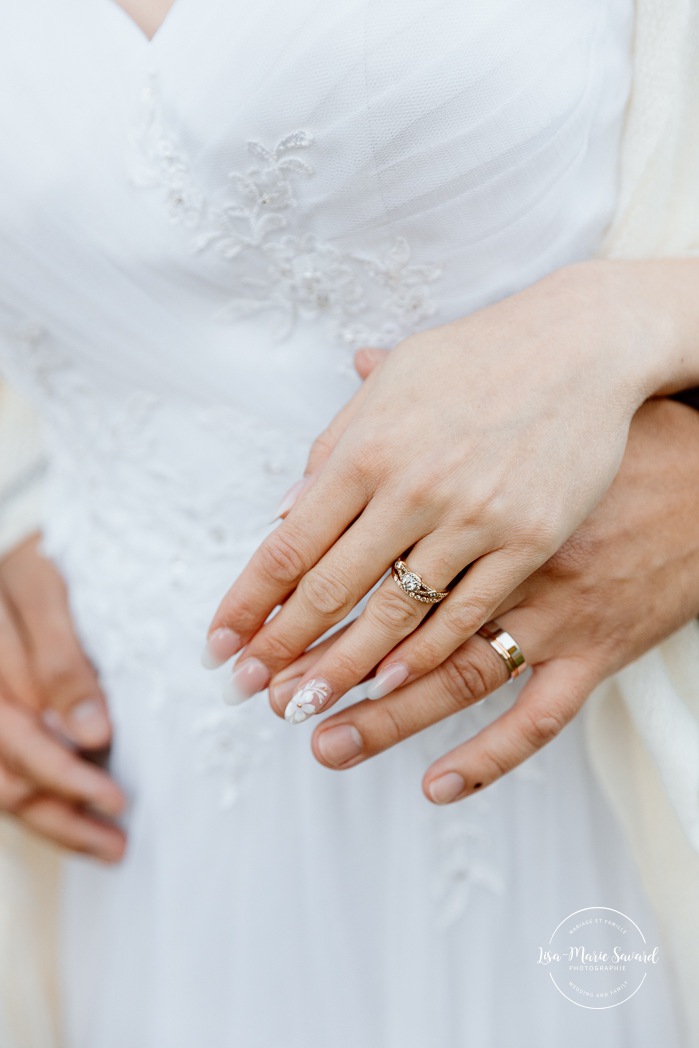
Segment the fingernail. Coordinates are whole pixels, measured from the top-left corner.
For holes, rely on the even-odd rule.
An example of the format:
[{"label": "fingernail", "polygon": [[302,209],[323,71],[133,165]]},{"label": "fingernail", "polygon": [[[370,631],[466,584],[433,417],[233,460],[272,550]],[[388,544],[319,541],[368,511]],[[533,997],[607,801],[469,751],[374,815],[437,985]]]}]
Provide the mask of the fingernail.
[{"label": "fingernail", "polygon": [[231,705],[238,705],[250,698],[266,687],[271,677],[270,672],[262,662],[255,658],[248,658],[239,663],[235,668],[230,678],[224,686],[224,701]]},{"label": "fingernail", "polygon": [[103,705],[98,699],[90,698],[79,703],[64,714],[66,728],[71,738],[77,743],[88,748],[103,745],[108,741],[111,731],[110,723]]},{"label": "fingernail", "polygon": [[353,725],[341,725],[324,730],[317,738],[316,743],[318,751],[327,763],[336,767],[341,765],[360,754],[363,749],[363,742],[361,734]]},{"label": "fingernail", "polygon": [[118,862],[123,856],[124,850],[123,844],[114,842],[106,842],[102,840],[98,841],[96,840],[93,845],[93,853],[95,857],[105,862],[112,863]]},{"label": "fingernail", "polygon": [[86,797],[89,807],[97,813],[110,819],[122,814],[124,807],[124,798],[118,793],[113,793],[105,794],[102,792],[96,793],[94,784],[86,775],[84,793]]},{"label": "fingernail", "polygon": [[75,740],[67,735],[67,727],[59,715],[52,709],[48,709],[43,711],[41,715],[43,722],[58,742],[67,747],[74,749],[76,746]]},{"label": "fingernail", "polygon": [[367,697],[373,700],[381,698],[388,694],[403,683],[409,675],[409,669],[405,663],[398,662],[389,665],[379,672],[368,685],[367,690]]},{"label": "fingernail", "polygon": [[201,658],[202,665],[208,669],[218,668],[231,658],[242,647],[242,638],[234,631],[228,628],[218,628],[211,633],[207,639]]},{"label": "fingernail", "polygon": [[293,696],[286,707],[284,715],[286,720],[292,724],[300,724],[316,713],[325,705],[332,695],[332,691],[329,684],[321,678],[312,678],[305,683]]},{"label": "fingernail", "polygon": [[434,803],[439,804],[447,804],[455,800],[465,789],[465,782],[463,778],[460,774],[453,772],[449,772],[435,779],[427,788],[427,792]]},{"label": "fingernail", "polygon": [[273,686],[271,690],[271,696],[272,702],[276,709],[281,712],[285,707],[297,688],[302,678],[301,676],[297,676]]},{"label": "fingernail", "polygon": [[290,511],[302,492],[308,485],[312,478],[309,474],[293,484],[281,499],[275,511],[274,515],[269,523],[273,523]]}]

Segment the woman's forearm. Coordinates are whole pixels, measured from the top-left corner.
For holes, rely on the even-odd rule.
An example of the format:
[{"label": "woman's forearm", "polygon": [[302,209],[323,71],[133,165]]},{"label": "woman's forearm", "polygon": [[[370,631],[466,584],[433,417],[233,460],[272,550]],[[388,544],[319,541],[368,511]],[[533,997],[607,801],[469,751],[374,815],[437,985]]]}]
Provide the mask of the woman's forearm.
[{"label": "woman's forearm", "polygon": [[[594,260],[567,267],[566,271],[582,282],[588,281],[592,301],[602,306],[601,314],[606,320],[613,315],[620,331],[619,344],[632,354],[629,359],[629,375],[637,386],[641,402],[651,396],[666,395],[699,385],[699,259],[691,258],[641,260]],[[630,344],[628,331],[635,333]]]}]

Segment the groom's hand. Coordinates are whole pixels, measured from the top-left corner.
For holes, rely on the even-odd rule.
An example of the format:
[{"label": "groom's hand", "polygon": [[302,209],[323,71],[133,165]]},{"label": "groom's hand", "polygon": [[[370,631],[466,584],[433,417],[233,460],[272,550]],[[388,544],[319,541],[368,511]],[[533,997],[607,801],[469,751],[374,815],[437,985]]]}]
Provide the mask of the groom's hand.
[{"label": "groom's hand", "polygon": [[87,853],[110,863],[124,855],[125,834],[110,821],[123,810],[124,797],[114,782],[87,757],[109,746],[112,732],[105,699],[94,671],[80,645],[73,628],[65,585],[53,564],[40,553],[36,535],[16,547],[0,561],[0,809],[14,816],[39,834],[71,850]]}]

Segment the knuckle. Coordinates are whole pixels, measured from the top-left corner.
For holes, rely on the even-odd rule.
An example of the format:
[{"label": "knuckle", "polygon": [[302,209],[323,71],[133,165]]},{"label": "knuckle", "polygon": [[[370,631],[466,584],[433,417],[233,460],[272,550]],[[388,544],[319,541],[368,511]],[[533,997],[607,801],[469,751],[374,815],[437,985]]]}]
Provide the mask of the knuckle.
[{"label": "knuckle", "polygon": [[385,586],[380,589],[368,601],[366,610],[372,622],[376,624],[383,632],[389,631],[393,634],[403,635],[412,631],[418,623],[422,617],[421,612],[422,605],[402,594],[391,580],[392,589]]},{"label": "knuckle", "polygon": [[334,576],[323,569],[317,568],[303,577],[299,585],[299,591],[306,601],[313,609],[324,617],[333,619],[342,618],[351,611],[355,604],[357,599],[341,576]]},{"label": "knuckle", "polygon": [[330,428],[328,428],[318,435],[312,443],[309,454],[309,462],[314,463],[323,461],[329,456],[335,445],[336,440]]},{"label": "knuckle", "polygon": [[492,477],[475,475],[473,471],[469,471],[468,480],[468,497],[460,504],[461,526],[480,527],[487,525],[498,528],[511,519],[511,512],[507,488]]},{"label": "knuckle", "polygon": [[258,656],[264,665],[271,667],[282,667],[286,666],[298,658],[303,649],[288,636],[280,633],[269,637],[265,648],[260,649]]},{"label": "knuckle", "polygon": [[410,512],[418,513],[435,506],[438,498],[439,477],[432,471],[429,476],[424,475],[412,476],[409,483],[400,493],[400,500]]},{"label": "knuckle", "polygon": [[340,646],[331,656],[332,664],[328,668],[328,673],[340,688],[347,690],[356,685],[363,675],[356,652],[352,650],[343,650]]},{"label": "knuckle", "polygon": [[360,681],[363,675],[356,652],[338,647],[338,651],[332,650],[314,668],[314,672],[331,682],[331,694],[328,700],[324,702],[323,708],[330,708],[338,699],[352,690]]},{"label": "knuckle", "polygon": [[408,734],[400,714],[399,704],[389,701],[381,704],[375,712],[377,719],[372,732],[371,739],[367,740],[373,752],[378,752],[391,747],[404,739]]},{"label": "knuckle", "polygon": [[448,693],[459,707],[467,706],[483,698],[493,690],[493,684],[491,675],[484,667],[470,657],[463,657],[453,656],[445,661],[441,668],[441,674]]},{"label": "knuckle", "polygon": [[430,631],[428,623],[415,634],[415,639],[411,641],[410,648],[406,647],[405,653],[414,671],[422,674],[434,669],[442,664],[449,654],[440,638],[436,635],[436,631]]},{"label": "knuckle", "polygon": [[355,482],[365,482],[375,480],[377,474],[382,472],[386,463],[387,453],[387,444],[385,434],[378,432],[364,434],[354,454],[350,455],[347,465],[350,476]]},{"label": "knuckle", "polygon": [[521,511],[514,526],[510,528],[508,537],[510,547],[531,558],[535,558],[540,565],[549,560],[558,550],[567,536],[559,534],[559,527],[552,512],[539,511],[525,510]]},{"label": "knuckle", "polygon": [[263,573],[276,583],[280,583],[286,586],[294,586],[303,575],[305,570],[305,563],[302,548],[295,533],[283,525],[265,541],[258,551],[258,565]]},{"label": "knuckle", "polygon": [[527,742],[538,750],[554,739],[560,732],[566,724],[566,720],[561,711],[550,708],[545,710],[529,709],[522,709],[524,734]]},{"label": "knuckle", "polygon": [[472,602],[448,598],[442,603],[441,616],[444,625],[449,629],[451,633],[463,642],[470,638],[482,624],[484,616],[483,609]]}]

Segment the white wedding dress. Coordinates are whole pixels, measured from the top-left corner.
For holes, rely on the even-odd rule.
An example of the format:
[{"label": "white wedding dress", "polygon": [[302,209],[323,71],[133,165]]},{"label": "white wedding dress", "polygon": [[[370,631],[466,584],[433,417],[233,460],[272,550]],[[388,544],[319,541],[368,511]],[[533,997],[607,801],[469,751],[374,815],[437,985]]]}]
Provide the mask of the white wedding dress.
[{"label": "white wedding dress", "polygon": [[74,856],[63,862],[58,940],[65,1048],[496,1048],[565,1044],[570,1048],[676,1045],[670,970],[661,964],[625,1006],[590,1012],[561,997],[536,961],[537,951],[565,915],[592,904],[614,907],[634,918],[651,943],[659,935],[620,830],[592,778],[578,721],[534,759],[481,795],[446,809],[431,807],[419,788],[426,765],[512,703],[516,685],[350,772],[330,773],[310,755],[308,727],[291,728],[271,715],[264,695],[234,709],[220,701],[223,670],[211,675],[199,662],[205,631],[218,600],[269,529],[268,521],[281,494],[301,475],[310,441],[358,387],[351,351],[360,344],[390,346],[407,334],[461,316],[597,249],[615,207],[619,141],[630,76],[632,0],[292,0],[177,0],[151,43],[113,0],[25,0],[4,10],[0,35],[0,318],[2,370],[41,410],[51,461],[44,545],[67,579],[78,631],[101,676],[116,726],[111,771],[129,794],[127,859],[116,869]]}]

